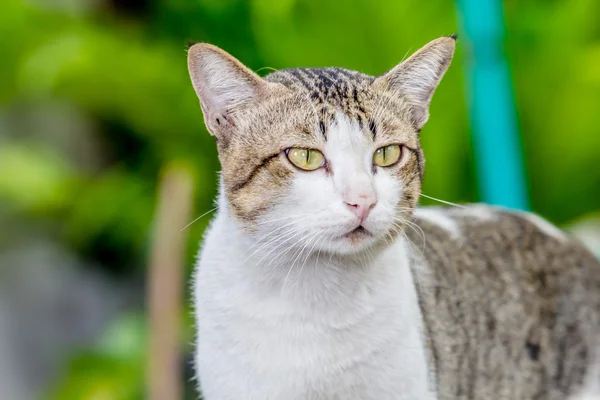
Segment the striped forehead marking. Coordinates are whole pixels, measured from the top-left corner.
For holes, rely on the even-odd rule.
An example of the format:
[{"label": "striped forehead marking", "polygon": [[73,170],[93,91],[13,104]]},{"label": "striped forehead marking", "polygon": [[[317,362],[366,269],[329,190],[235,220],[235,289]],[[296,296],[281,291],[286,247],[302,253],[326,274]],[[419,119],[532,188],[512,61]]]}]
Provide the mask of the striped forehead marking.
[{"label": "striped forehead marking", "polygon": [[304,92],[309,100],[314,102],[318,113],[320,131],[326,139],[327,127],[334,119],[335,109],[340,109],[349,117],[357,122],[361,130],[366,125],[374,140],[377,133],[377,126],[363,105],[363,95],[373,81],[373,77],[354,71],[347,70],[342,68],[332,67],[328,68],[302,68],[286,69],[274,72],[265,77],[268,81],[280,83],[291,88]]}]

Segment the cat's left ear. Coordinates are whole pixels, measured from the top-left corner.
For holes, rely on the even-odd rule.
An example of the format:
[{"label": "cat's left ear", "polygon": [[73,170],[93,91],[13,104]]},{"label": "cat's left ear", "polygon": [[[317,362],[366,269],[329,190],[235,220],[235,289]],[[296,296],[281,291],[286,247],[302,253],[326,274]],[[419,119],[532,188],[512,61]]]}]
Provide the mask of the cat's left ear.
[{"label": "cat's left ear", "polygon": [[188,67],[193,86],[199,99],[204,116],[205,123],[209,132],[216,137],[226,136],[236,123],[236,115],[266,94],[269,84],[235,58],[220,48],[206,43],[198,43],[191,46],[188,51]]},{"label": "cat's left ear", "polygon": [[416,129],[420,130],[427,121],[429,116],[429,106],[434,92],[451,62],[455,49],[456,35],[446,37],[442,37],[432,41],[417,51],[409,58],[375,80],[373,86],[380,90],[388,90],[408,101],[411,108],[413,122]]}]

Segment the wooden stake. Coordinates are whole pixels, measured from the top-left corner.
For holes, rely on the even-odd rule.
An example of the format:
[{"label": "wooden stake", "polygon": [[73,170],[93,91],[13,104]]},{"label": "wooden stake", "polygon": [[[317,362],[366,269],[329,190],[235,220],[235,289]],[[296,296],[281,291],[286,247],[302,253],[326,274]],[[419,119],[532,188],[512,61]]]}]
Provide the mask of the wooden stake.
[{"label": "wooden stake", "polygon": [[182,227],[189,222],[193,189],[191,174],[185,169],[173,166],[165,168],[160,184],[157,208],[155,216],[153,238],[149,263],[147,295],[149,322],[149,352],[147,376],[147,392],[149,400],[181,400],[183,393],[182,361],[181,350],[181,324],[183,293],[183,280],[184,272],[183,263],[187,230],[181,231]]}]

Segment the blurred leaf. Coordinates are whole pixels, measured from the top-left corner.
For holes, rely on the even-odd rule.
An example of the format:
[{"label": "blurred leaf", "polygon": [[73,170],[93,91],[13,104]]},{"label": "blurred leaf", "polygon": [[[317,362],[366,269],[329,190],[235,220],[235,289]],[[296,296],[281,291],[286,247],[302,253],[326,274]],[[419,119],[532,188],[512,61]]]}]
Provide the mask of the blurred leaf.
[{"label": "blurred leaf", "polygon": [[71,363],[67,375],[60,385],[47,397],[51,400],[130,400],[143,399],[143,383],[144,369],[139,360],[129,361],[112,358],[104,355],[91,353],[77,356]]},{"label": "blurred leaf", "polygon": [[63,207],[68,201],[69,191],[73,188],[69,185],[76,176],[76,173],[66,160],[53,153],[49,148],[29,143],[17,142],[5,142],[0,145],[0,168],[3,172],[0,176],[0,196],[10,201],[17,207],[33,213],[45,212]]},{"label": "blurred leaf", "polygon": [[134,361],[136,360],[142,362],[146,360],[145,357],[148,343],[147,332],[147,326],[145,321],[139,314],[125,314],[111,324],[108,329],[101,338],[98,349],[102,354],[119,359]]}]

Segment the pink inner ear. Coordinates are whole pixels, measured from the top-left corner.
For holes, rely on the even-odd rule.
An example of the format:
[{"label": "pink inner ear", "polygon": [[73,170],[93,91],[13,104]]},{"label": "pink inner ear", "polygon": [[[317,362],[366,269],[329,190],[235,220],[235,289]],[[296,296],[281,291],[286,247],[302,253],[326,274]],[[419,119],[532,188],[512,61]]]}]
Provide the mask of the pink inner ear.
[{"label": "pink inner ear", "polygon": [[416,128],[420,130],[427,121],[429,116],[429,105],[434,92],[447,69],[453,56],[455,45],[455,39],[447,37],[442,37],[431,42],[416,52],[408,59],[398,65],[374,82],[382,87],[386,87],[397,96],[402,96],[410,103]]},{"label": "pink inner ear", "polygon": [[188,64],[193,84],[197,94],[201,101],[205,117],[210,117],[210,123],[220,127],[225,123],[231,124],[227,117],[239,107],[251,101],[257,96],[259,87],[264,83],[261,78],[233,57],[222,50],[210,45],[202,44],[193,46],[190,50]]}]

